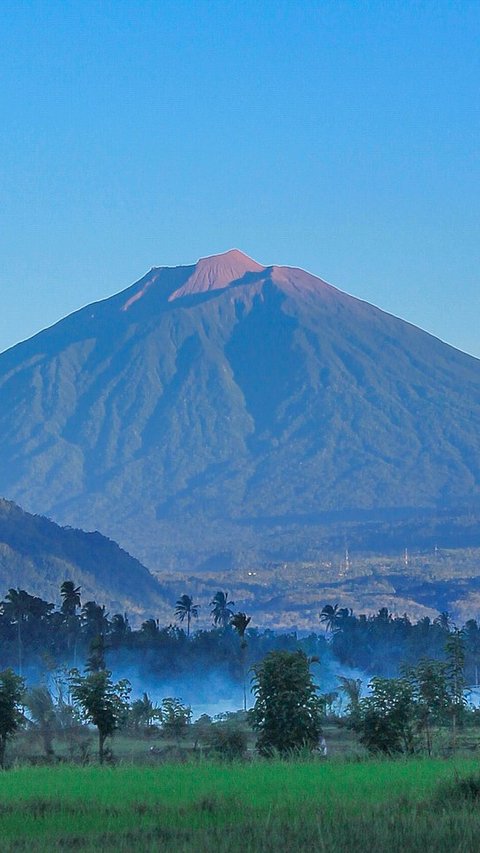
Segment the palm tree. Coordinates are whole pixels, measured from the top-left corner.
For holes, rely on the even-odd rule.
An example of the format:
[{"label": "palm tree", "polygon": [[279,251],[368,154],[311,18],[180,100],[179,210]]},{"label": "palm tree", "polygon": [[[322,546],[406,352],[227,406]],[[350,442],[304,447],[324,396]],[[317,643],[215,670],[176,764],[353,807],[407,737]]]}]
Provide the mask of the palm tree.
[{"label": "palm tree", "polygon": [[89,655],[86,662],[85,670],[90,673],[96,673],[106,669],[105,652],[105,643],[104,636],[101,634],[91,639],[89,650]]},{"label": "palm tree", "polygon": [[18,673],[22,675],[23,651],[22,628],[32,611],[32,605],[35,598],[28,594],[25,590],[10,588],[2,605],[3,612],[5,616],[17,625]]},{"label": "palm tree", "polygon": [[242,612],[238,612],[232,616],[230,624],[238,634],[240,638],[241,659],[242,665],[243,691],[243,699],[244,711],[248,710],[247,709],[246,680],[246,655],[247,643],[245,637],[246,630],[251,620],[252,619]]},{"label": "palm tree", "polygon": [[157,638],[160,632],[159,621],[158,619],[150,618],[143,622],[140,631],[141,635],[147,639],[147,641],[153,640]]},{"label": "palm tree", "polygon": [[82,622],[86,637],[90,640],[96,637],[105,635],[109,631],[110,625],[108,618],[109,614],[105,612],[105,605],[99,605],[94,601],[87,601],[83,606],[81,613]]},{"label": "palm tree", "polygon": [[28,691],[24,699],[24,703],[30,713],[31,718],[37,729],[42,740],[46,757],[50,758],[54,755],[53,742],[53,737],[57,718],[55,706],[49,689],[45,685],[32,688]]},{"label": "palm tree", "polygon": [[230,608],[234,606],[235,602],[228,600],[228,592],[217,591],[210,604],[212,608],[211,614],[215,626],[221,625],[225,629],[230,623],[230,621],[233,616],[233,612]]},{"label": "palm tree", "polygon": [[357,710],[361,695],[362,680],[344,676],[339,676],[340,685],[339,686],[340,691],[345,694],[349,701],[348,709],[352,714]]},{"label": "palm tree", "polygon": [[176,603],[175,612],[175,616],[182,622],[187,618],[187,637],[190,637],[190,624],[192,618],[198,618],[199,605],[193,604],[193,598],[184,593]]},{"label": "palm tree", "polygon": [[434,624],[438,626],[447,632],[450,630],[451,618],[449,612],[444,611],[439,614],[439,616],[434,619]]},{"label": "palm tree", "polygon": [[67,646],[69,653],[73,645],[73,667],[76,668],[77,664],[77,646],[80,635],[81,627],[80,619],[78,615],[66,616],[65,623],[66,621]]},{"label": "palm tree", "polygon": [[320,621],[325,624],[326,630],[332,633],[339,629],[343,620],[344,620],[354,613],[347,608],[340,608],[337,602],[334,606],[328,604],[324,606],[320,614]]},{"label": "palm tree", "polygon": [[135,700],[131,705],[129,717],[136,729],[143,725],[147,730],[152,726],[155,719],[159,719],[161,715],[158,706],[154,704],[146,692],[144,692],[142,699]]},{"label": "palm tree", "polygon": [[326,630],[332,632],[336,623],[336,620],[339,607],[337,602],[334,606],[328,604],[324,606],[320,614],[320,622],[325,623]]},{"label": "palm tree", "polygon": [[80,595],[81,591],[81,587],[76,587],[72,581],[64,581],[61,586],[60,593],[63,599],[61,610],[66,617],[71,616],[75,616],[77,608],[81,607],[81,599]]},{"label": "palm tree", "polygon": [[121,614],[117,613],[112,617],[111,624],[111,628],[110,632],[112,643],[120,644],[131,632],[127,613]]},{"label": "palm tree", "polygon": [[80,628],[80,621],[76,612],[77,608],[81,607],[81,587],[76,587],[72,581],[64,581],[61,586],[60,593],[63,599],[61,610],[65,620],[67,633],[67,641],[68,651],[70,652],[73,639],[73,665],[75,669],[77,665],[77,645]]}]

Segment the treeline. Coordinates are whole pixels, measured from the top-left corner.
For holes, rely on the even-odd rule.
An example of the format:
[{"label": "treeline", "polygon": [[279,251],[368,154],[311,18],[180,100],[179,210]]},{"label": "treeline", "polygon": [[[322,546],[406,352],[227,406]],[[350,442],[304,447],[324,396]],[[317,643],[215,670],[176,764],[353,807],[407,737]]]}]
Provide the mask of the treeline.
[{"label": "treeline", "polygon": [[[393,616],[385,607],[373,615],[355,615],[352,610],[335,605],[325,605],[320,615],[321,621],[325,626],[330,638],[330,648],[340,663],[346,666],[361,669],[376,676],[393,677],[400,674],[402,666],[414,665],[422,659],[444,660],[446,641],[455,628],[448,613],[443,613],[433,620],[427,617],[413,623],[407,615]],[[476,619],[469,619],[461,630],[464,646],[465,660],[464,664],[466,683],[470,685],[477,684],[480,673],[480,629]]]},{"label": "treeline", "polygon": [[[326,604],[319,614],[319,631],[303,637],[294,632],[280,633],[252,626],[247,615],[235,612],[235,604],[224,591],[218,591],[209,603],[212,622],[211,629],[194,630],[199,605],[186,593],[172,606],[172,622],[165,626],[152,617],[136,628],[132,628],[126,613],[108,614],[104,606],[94,601],[82,602],[82,590],[66,580],[59,591],[59,606],[19,589],[10,589],[0,605],[0,669],[11,667],[21,674],[32,668],[41,673],[61,666],[82,668],[99,638],[108,667],[115,669],[135,667],[138,673],[158,679],[172,675],[181,678],[203,670],[219,670],[239,681],[247,668],[260,661],[272,650],[303,651],[308,656],[324,659],[330,654],[343,666],[361,670],[369,675],[392,677],[400,675],[402,666],[415,665],[422,659],[445,660],[445,643],[454,628],[446,612],[433,620],[427,617],[413,623],[407,616],[394,616],[384,607],[371,616],[359,615],[337,605]],[[465,676],[467,685],[477,684],[480,674],[480,629],[476,620],[470,618],[462,628],[465,651]]]},{"label": "treeline", "polygon": [[[190,631],[200,608],[187,593],[181,596],[171,610],[179,625],[162,626],[152,617],[133,630],[125,613],[111,616],[96,601],[81,602],[81,589],[67,580],[61,585],[59,607],[19,589],[10,589],[0,605],[0,697],[0,767],[4,764],[6,742],[19,728],[32,726],[42,739],[46,758],[53,758],[53,737],[62,734],[73,744],[76,731],[88,724],[97,727],[99,761],[105,759],[105,740],[118,729],[154,731],[178,741],[190,732],[212,749],[238,758],[246,749],[245,728],[228,725],[212,728],[212,718],[201,717],[191,729],[191,710],[178,699],[169,696],[156,706],[144,690],[143,698],[130,702],[132,686],[129,680],[112,681],[113,666],[135,665],[140,679],[144,673],[159,679],[173,673],[190,679],[198,671],[200,682],[210,669],[224,667],[243,688],[244,707],[247,711],[247,683],[252,678],[255,706],[244,719],[258,732],[257,749],[263,755],[287,753],[305,746],[314,751],[321,743],[322,722],[327,716],[353,729],[369,752],[412,754],[420,749],[431,754],[435,737],[450,729],[452,750],[456,749],[458,731],[467,723],[478,725],[479,713],[467,707],[466,686],[476,679],[480,645],[480,628],[473,618],[460,629],[451,624],[447,613],[413,623],[405,616],[396,618],[384,608],[372,616],[358,615],[338,605],[325,604],[318,617],[325,630],[300,639],[295,632],[283,634],[251,628],[248,614],[236,612],[227,592],[218,591],[210,602],[212,629]],[[310,667],[333,654],[339,662],[336,689],[326,694],[321,675],[319,686],[314,683]],[[23,675],[27,665],[43,668],[43,677],[37,672],[37,685],[27,690]],[[364,680],[346,675],[341,666],[362,668],[375,676]],[[52,695],[51,685],[55,686],[57,698]]]},{"label": "treeline", "polygon": [[68,580],[60,588],[61,604],[57,606],[21,589],[10,589],[0,605],[0,669],[12,668],[19,674],[33,673],[34,681],[59,668],[83,667],[92,656],[99,655],[109,668],[126,671],[134,668],[148,682],[172,676],[179,680],[184,676],[190,680],[192,673],[217,669],[240,684],[247,668],[274,649],[294,650],[300,649],[310,656],[323,656],[328,643],[323,632],[300,639],[295,632],[282,634],[249,626],[249,617],[242,613],[236,613],[227,593],[218,590],[211,603],[212,628],[191,631],[190,626],[198,614],[198,607],[188,595],[182,595],[172,608],[172,623],[162,626],[156,618],[147,619],[136,629],[131,627],[127,613],[108,614],[105,607],[93,600],[82,603],[81,589]]}]

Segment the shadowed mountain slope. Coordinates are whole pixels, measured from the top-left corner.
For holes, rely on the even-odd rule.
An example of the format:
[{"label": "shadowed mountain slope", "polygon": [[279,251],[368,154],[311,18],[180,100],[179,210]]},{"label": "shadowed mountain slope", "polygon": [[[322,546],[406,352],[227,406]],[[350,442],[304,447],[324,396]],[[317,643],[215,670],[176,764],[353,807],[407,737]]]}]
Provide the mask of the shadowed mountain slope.
[{"label": "shadowed mountain slope", "polygon": [[101,604],[105,603],[110,613],[127,611],[132,617],[160,612],[168,612],[172,608],[165,603],[160,585],[144,566],[113,542],[97,532],[87,533],[77,529],[61,527],[44,517],[31,515],[12,502],[0,499],[0,595],[4,595],[8,588],[20,586],[32,594],[39,595],[54,602],[60,600],[59,590],[63,581],[69,579],[82,588],[82,602],[95,599]]},{"label": "shadowed mountain slope", "polygon": [[0,491],[32,511],[45,513],[62,523],[103,530],[153,567],[194,564],[217,552],[275,548],[277,538],[290,531],[296,542],[312,539],[307,527],[328,518],[354,518],[363,512],[384,514],[480,505],[480,362],[413,326],[341,292],[305,271],[288,267],[262,266],[236,250],[185,267],[155,268],[133,286],[111,298],[86,307],[0,356],[0,438],[2,449]]}]

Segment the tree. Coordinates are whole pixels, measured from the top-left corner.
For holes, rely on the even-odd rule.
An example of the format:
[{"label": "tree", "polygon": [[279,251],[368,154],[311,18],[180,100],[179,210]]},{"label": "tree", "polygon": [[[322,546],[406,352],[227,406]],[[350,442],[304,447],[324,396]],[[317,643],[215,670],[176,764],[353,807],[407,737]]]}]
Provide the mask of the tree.
[{"label": "tree", "polygon": [[446,658],[446,670],[447,688],[449,699],[449,706],[452,722],[452,746],[454,751],[456,749],[457,735],[457,731],[458,725],[462,720],[466,703],[465,698],[465,676],[464,672],[465,662],[465,651],[464,632],[455,627],[448,636],[445,644]]},{"label": "tree", "polygon": [[105,654],[105,642],[102,634],[91,639],[89,650],[89,655],[85,667],[86,671],[92,673],[101,671],[106,669]]},{"label": "tree", "polygon": [[44,685],[40,685],[29,690],[24,697],[24,704],[30,713],[33,722],[37,729],[43,744],[45,754],[47,758],[51,758],[54,754],[53,743],[53,738],[56,726],[57,718],[56,709],[49,689]]},{"label": "tree", "polygon": [[194,738],[194,750],[197,750],[199,742],[208,742],[213,723],[212,722],[212,718],[207,714],[202,714],[191,726],[193,738]]},{"label": "tree", "polygon": [[324,707],[325,716],[333,715],[334,711],[334,706],[337,701],[339,697],[338,691],[330,691],[321,695],[320,697]]},{"label": "tree", "polygon": [[94,637],[103,636],[108,633],[110,626],[108,619],[109,614],[105,612],[105,607],[98,604],[94,601],[87,601],[83,606],[81,614],[82,625],[85,636],[88,641],[92,640]]},{"label": "tree", "polygon": [[464,629],[465,651],[468,658],[469,665],[470,683],[477,687],[479,686],[479,673],[480,651],[480,630],[476,619],[469,619],[465,624]]},{"label": "tree", "polygon": [[[149,641],[157,639],[160,632],[159,619],[150,618],[143,622],[141,626],[141,631],[142,637]],[[182,622],[183,620],[181,616],[180,618]],[[185,618],[186,613],[183,618]],[[178,608],[178,601],[177,606]]]},{"label": "tree", "polygon": [[129,720],[133,725],[135,729],[142,727],[148,730],[153,724],[153,720],[161,718],[161,711],[151,700],[147,693],[145,691],[142,698],[133,702],[130,708],[129,715]]},{"label": "tree", "polygon": [[216,627],[220,626],[224,628],[228,626],[233,615],[233,610],[231,609],[235,603],[228,600],[228,592],[217,591],[209,605],[212,607],[211,614],[213,622]]},{"label": "tree", "polygon": [[18,589],[10,588],[2,605],[4,615],[17,625],[17,639],[18,671],[22,674],[23,654],[22,631],[22,624],[26,619],[29,612],[29,601],[30,597],[26,591]]},{"label": "tree", "polygon": [[77,664],[77,644],[80,632],[80,620],[76,610],[81,607],[81,588],[76,586],[72,581],[67,580],[63,582],[60,589],[60,593],[62,598],[61,613],[63,617],[66,629],[67,637],[67,648],[70,653],[73,644],[73,664],[75,668]]},{"label": "tree", "polygon": [[184,593],[176,603],[175,616],[182,622],[187,618],[187,637],[190,637],[190,624],[192,618],[198,618],[199,605],[193,604],[193,598]]},{"label": "tree", "polygon": [[344,676],[339,676],[339,689],[348,698],[348,704],[346,708],[347,713],[352,714],[357,710],[361,695],[362,680]]},{"label": "tree", "polygon": [[250,719],[255,730],[259,732],[257,746],[260,754],[268,756],[277,751],[282,755],[298,750],[305,746],[311,749],[316,747],[321,733],[322,702],[318,696],[310,671],[308,658],[303,651],[271,651],[262,662],[253,667],[253,690],[255,697],[255,704],[250,714]]},{"label": "tree", "polygon": [[320,621],[325,624],[326,630],[332,633],[341,628],[342,623],[350,614],[349,608],[340,608],[337,602],[334,606],[328,604],[324,606],[320,614]]},{"label": "tree", "polygon": [[377,678],[372,679],[369,685],[371,694],[359,701],[356,710],[350,715],[350,727],[360,735],[360,741],[370,752],[381,752],[388,755],[413,752],[415,711],[412,688],[408,680],[401,678]]},{"label": "tree", "polygon": [[56,721],[56,726],[61,730],[70,729],[75,723],[75,710],[71,702],[70,670],[65,666],[61,666],[50,675],[52,686],[52,697],[54,704]]},{"label": "tree", "polygon": [[0,672],[0,767],[4,769],[6,744],[8,740],[14,735],[23,720],[20,707],[25,689],[25,684],[23,678],[15,674],[11,668]]},{"label": "tree", "polygon": [[163,700],[159,711],[159,715],[162,723],[162,732],[165,737],[173,737],[177,742],[186,736],[191,719],[192,713],[190,707],[183,704],[179,699],[168,697]]},{"label": "tree", "polygon": [[446,611],[444,611],[439,614],[440,615],[434,619],[434,624],[439,626],[441,628],[446,632],[450,632],[450,625],[451,619],[450,614]]},{"label": "tree", "polygon": [[243,688],[243,707],[245,712],[247,709],[246,673],[246,659],[247,643],[245,637],[246,630],[251,620],[252,619],[242,612],[238,612],[232,616],[230,624],[238,634],[240,638],[240,646]]},{"label": "tree", "polygon": [[117,646],[127,639],[127,638],[131,633],[131,629],[128,618],[127,613],[122,614],[116,613],[112,618],[110,630],[110,639],[113,645]]},{"label": "tree", "polygon": [[18,669],[21,675],[23,664],[23,638],[24,628],[30,620],[38,623],[47,618],[51,613],[54,608],[53,604],[49,603],[38,597],[30,595],[26,590],[10,588],[2,605],[2,610],[7,619],[16,624],[17,632]]},{"label": "tree", "polygon": [[76,587],[72,581],[64,581],[61,586],[60,592],[62,599],[61,612],[67,617],[71,617],[76,615],[76,610],[81,607],[81,587]]},{"label": "tree", "polygon": [[128,709],[128,699],[131,689],[130,683],[125,679],[115,683],[111,681],[111,672],[103,670],[83,676],[77,671],[73,670],[70,679],[72,699],[80,706],[84,719],[92,723],[98,729],[99,757],[100,763],[103,764],[105,742],[106,738],[112,735],[126,716]]},{"label": "tree", "polygon": [[446,676],[446,664],[443,662],[424,658],[415,666],[407,667],[403,669],[404,674],[411,686],[416,715],[420,731],[424,731],[427,752],[430,757],[432,750],[432,725],[442,721],[448,707],[448,694]]}]

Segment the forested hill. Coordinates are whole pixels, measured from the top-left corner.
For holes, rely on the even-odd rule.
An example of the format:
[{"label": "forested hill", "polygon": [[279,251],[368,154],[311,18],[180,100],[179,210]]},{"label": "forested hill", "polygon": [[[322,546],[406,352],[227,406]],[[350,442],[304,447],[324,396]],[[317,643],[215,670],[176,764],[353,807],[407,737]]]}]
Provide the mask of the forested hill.
[{"label": "forested hill", "polygon": [[470,511],[480,506],[480,362],[407,323],[342,292],[298,268],[261,265],[235,250],[187,266],[154,268],[136,284],[110,298],[84,308],[0,356],[0,441],[2,449],[0,492],[32,512],[46,513],[60,523],[103,531],[154,570],[199,567],[216,555],[262,550],[265,559],[282,559],[287,552],[300,559],[319,537],[316,525],[324,522],[343,531],[344,520],[413,517],[424,511]]},{"label": "forested hill", "polygon": [[167,611],[160,585],[144,566],[115,543],[97,532],[87,533],[77,529],[61,527],[45,517],[29,514],[12,502],[0,499],[0,586],[4,592],[11,587],[22,587],[34,594],[51,601],[59,600],[59,588],[64,580],[69,579],[82,588],[82,600],[95,599],[103,601],[110,612],[128,612],[133,618],[137,613],[140,617]]}]

